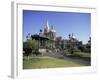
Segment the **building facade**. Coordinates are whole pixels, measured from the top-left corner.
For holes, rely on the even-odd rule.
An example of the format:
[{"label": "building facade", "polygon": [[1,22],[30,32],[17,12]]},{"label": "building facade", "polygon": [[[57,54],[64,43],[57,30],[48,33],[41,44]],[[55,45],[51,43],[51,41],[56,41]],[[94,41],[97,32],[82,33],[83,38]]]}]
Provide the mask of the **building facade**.
[{"label": "building facade", "polygon": [[[68,39],[64,39],[60,36],[57,36],[57,33],[55,29],[54,30],[54,26],[50,26],[48,22],[47,20],[44,26],[43,33],[41,29],[40,31],[40,34],[38,34],[46,37],[49,38],[51,42],[52,48],[63,49],[68,49],[69,47],[69,45],[71,45],[76,48],[78,48],[79,45],[82,45],[82,41],[77,40],[74,35],[73,33],[68,35],[69,38]],[[47,45],[48,45],[48,43],[44,44]]]}]

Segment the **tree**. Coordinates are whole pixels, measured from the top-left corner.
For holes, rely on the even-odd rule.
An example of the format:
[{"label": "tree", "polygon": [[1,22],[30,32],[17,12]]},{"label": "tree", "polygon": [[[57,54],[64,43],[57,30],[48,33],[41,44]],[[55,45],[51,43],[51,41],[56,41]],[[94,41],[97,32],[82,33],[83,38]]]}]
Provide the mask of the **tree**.
[{"label": "tree", "polygon": [[83,52],[84,51],[84,47],[85,46],[82,45],[78,46],[78,49],[82,51]]},{"label": "tree", "polygon": [[48,42],[47,48],[51,50],[52,48],[52,43],[53,42],[49,41]]},{"label": "tree", "polygon": [[37,41],[35,40],[28,39],[27,41],[23,42],[23,50],[25,53],[24,54],[25,56],[29,56],[32,52],[32,50],[36,50],[38,47]]},{"label": "tree", "polygon": [[74,54],[74,47],[72,43],[71,42],[68,46],[68,51],[70,54]]},{"label": "tree", "polygon": [[91,53],[91,36],[88,41],[88,43],[84,44],[83,47],[83,52]]}]

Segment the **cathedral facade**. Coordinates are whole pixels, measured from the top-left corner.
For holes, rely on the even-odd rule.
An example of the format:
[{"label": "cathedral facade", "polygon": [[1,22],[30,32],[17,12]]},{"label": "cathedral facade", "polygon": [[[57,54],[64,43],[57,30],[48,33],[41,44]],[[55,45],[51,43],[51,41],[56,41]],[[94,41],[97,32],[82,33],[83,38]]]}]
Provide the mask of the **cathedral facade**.
[{"label": "cathedral facade", "polygon": [[[54,48],[55,48],[55,44],[56,36],[56,29],[55,31],[54,26],[49,26],[48,22],[47,20],[44,27],[43,34],[44,36],[50,39],[51,43],[51,47]],[[48,43],[47,42],[47,44],[48,44]]]},{"label": "cathedral facade", "polygon": [[52,40],[55,40],[56,38],[56,31],[53,26],[49,26],[48,21],[47,20],[44,27],[44,31],[43,34],[47,37]]},{"label": "cathedral facade", "polygon": [[[54,30],[54,26],[50,26],[48,22],[47,20],[44,26],[43,32],[41,31],[40,30],[40,35],[43,34],[41,35],[47,38],[51,41],[52,47],[53,48],[66,49],[68,48],[68,45],[73,44],[73,46],[78,47],[78,45],[82,45],[82,41],[78,41],[75,37],[73,33],[68,35],[69,37],[69,39],[64,39],[60,36],[57,36],[57,33],[55,29]],[[45,43],[46,46],[48,46],[48,43]]]}]

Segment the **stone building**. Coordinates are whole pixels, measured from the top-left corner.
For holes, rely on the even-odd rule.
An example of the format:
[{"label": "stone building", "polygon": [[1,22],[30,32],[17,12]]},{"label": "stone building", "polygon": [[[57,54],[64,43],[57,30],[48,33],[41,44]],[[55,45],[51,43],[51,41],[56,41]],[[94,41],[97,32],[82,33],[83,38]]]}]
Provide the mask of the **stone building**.
[{"label": "stone building", "polygon": [[67,35],[69,36],[69,40],[68,38],[66,47],[67,49],[70,45],[71,46],[76,49],[78,49],[78,47],[82,45],[82,41],[76,40],[78,39],[74,36],[73,32],[72,34]]},{"label": "stone building", "polygon": [[43,35],[50,39],[52,43],[52,48],[55,48],[55,44],[56,36],[56,32],[53,26],[49,26],[48,21],[46,21],[44,28],[44,30]]},{"label": "stone building", "polygon": [[[41,29],[39,35],[42,36],[46,37],[51,41],[52,47],[52,48],[63,49],[68,49],[69,47],[69,45],[71,45],[76,48],[78,48],[79,45],[82,45],[82,41],[77,40],[74,35],[73,33],[68,35],[70,37],[68,39],[64,39],[60,36],[55,35],[57,34],[57,33],[55,29],[54,30],[54,26],[50,26],[48,22],[47,20],[46,23],[45,23],[43,31]],[[48,45],[48,43],[45,43],[45,45]]]},{"label": "stone building", "polygon": [[55,44],[56,49],[57,48],[61,48],[62,42],[62,37],[58,36],[60,37],[56,37]]},{"label": "stone building", "polygon": [[44,27],[44,35],[52,40],[55,40],[56,38],[56,32],[53,26],[49,26],[48,21],[46,21],[46,23]]}]

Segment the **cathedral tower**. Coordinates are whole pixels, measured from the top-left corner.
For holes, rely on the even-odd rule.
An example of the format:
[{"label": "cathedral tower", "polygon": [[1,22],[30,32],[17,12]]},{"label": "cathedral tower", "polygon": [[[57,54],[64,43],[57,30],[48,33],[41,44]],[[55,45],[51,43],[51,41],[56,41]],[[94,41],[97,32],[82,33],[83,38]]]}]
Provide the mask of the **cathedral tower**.
[{"label": "cathedral tower", "polygon": [[47,20],[44,27],[44,33],[48,33],[50,28],[49,27],[48,20]]}]

